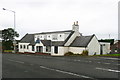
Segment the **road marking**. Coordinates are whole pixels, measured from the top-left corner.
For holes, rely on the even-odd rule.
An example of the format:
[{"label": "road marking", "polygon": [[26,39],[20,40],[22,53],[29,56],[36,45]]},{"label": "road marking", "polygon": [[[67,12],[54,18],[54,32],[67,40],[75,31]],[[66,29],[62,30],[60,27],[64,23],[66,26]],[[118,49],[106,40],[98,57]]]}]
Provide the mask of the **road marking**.
[{"label": "road marking", "polygon": [[29,71],[25,71],[23,72],[27,72]]},{"label": "road marking", "polygon": [[91,62],[93,61],[88,61]]},{"label": "road marking", "polygon": [[41,68],[54,71],[62,73],[71,75],[79,77],[87,78],[94,79],[92,78],[87,76],[81,75],[74,73],[70,72],[57,69],[55,69],[43,66],[40,66],[40,68]]},{"label": "road marking", "polygon": [[112,64],[110,63],[103,63],[106,64]]},{"label": "road marking", "polygon": [[77,61],[75,58],[74,61]]},{"label": "road marking", "polygon": [[120,64],[116,64],[116,65],[120,65]]},{"label": "road marking", "polygon": [[98,62],[96,63],[100,63],[102,62]]},{"label": "road marking", "polygon": [[101,70],[109,71],[114,72],[120,72],[120,71],[116,70],[108,69],[96,67],[96,69]]},{"label": "road marking", "polygon": [[10,61],[19,63],[24,64],[24,62],[20,61],[16,61],[11,59],[7,59]]},{"label": "road marking", "polygon": [[80,61],[82,60],[77,60]]}]

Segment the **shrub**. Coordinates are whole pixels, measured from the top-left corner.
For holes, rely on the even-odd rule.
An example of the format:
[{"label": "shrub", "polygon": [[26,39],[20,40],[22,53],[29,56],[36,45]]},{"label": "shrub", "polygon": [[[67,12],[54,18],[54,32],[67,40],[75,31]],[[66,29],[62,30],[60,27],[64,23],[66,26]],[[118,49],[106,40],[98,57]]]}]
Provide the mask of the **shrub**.
[{"label": "shrub", "polygon": [[9,53],[13,52],[13,50],[4,50],[5,53]]},{"label": "shrub", "polygon": [[87,56],[88,56],[88,50],[83,50],[82,54],[80,55]]},{"label": "shrub", "polygon": [[64,54],[65,56],[74,55],[74,53],[72,52],[68,52]]}]

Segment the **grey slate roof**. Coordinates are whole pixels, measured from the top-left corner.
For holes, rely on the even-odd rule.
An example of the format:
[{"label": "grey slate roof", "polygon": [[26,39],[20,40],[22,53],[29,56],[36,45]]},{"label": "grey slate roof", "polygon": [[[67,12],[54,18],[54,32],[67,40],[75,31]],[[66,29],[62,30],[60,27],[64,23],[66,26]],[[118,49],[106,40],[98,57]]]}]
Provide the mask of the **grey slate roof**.
[{"label": "grey slate roof", "polygon": [[34,43],[34,34],[27,34],[19,41],[22,43]]},{"label": "grey slate roof", "polygon": [[[52,42],[49,40],[42,40],[40,41],[44,44],[42,45],[48,46],[52,45],[53,46],[62,46],[66,43],[64,42],[68,42],[67,41],[74,32],[75,31],[70,30],[67,30],[63,31],[58,31],[50,32],[36,33],[37,34],[44,34],[57,33],[67,32],[71,32],[68,37],[67,37],[65,41],[52,41]],[[36,34],[26,34],[20,41],[20,43],[30,43],[30,45],[35,45],[36,43],[34,41],[34,35]]]},{"label": "grey slate roof", "polygon": [[[90,36],[80,36],[76,37],[74,41],[69,45],[72,47],[86,47],[91,40],[94,35]],[[41,42],[42,42],[44,46],[52,46],[50,45],[55,46],[65,46],[63,45],[67,42],[74,32],[75,31],[69,30],[68,32],[71,32],[68,37],[67,37],[65,41],[57,41],[45,40],[41,40]],[[30,43],[30,45],[35,45],[36,44],[34,40],[34,35],[36,34],[26,34],[20,41],[20,43]],[[66,32],[68,31],[57,31],[60,32]],[[52,32],[51,31],[51,33],[52,33]],[[53,31],[53,33],[54,33],[54,32]]]},{"label": "grey slate roof", "polygon": [[64,31],[58,31],[48,32],[36,33],[34,34],[45,34],[56,33],[61,33],[68,32],[72,32],[72,30],[66,30]]},{"label": "grey slate roof", "polygon": [[87,46],[93,37],[94,35],[90,36],[80,36],[76,37],[74,41],[72,42],[70,46],[73,47],[87,47]]},{"label": "grey slate roof", "polygon": [[40,40],[43,44],[45,46],[51,46],[51,40]]},{"label": "grey slate roof", "polygon": [[52,46],[64,46],[64,41],[52,41]]}]

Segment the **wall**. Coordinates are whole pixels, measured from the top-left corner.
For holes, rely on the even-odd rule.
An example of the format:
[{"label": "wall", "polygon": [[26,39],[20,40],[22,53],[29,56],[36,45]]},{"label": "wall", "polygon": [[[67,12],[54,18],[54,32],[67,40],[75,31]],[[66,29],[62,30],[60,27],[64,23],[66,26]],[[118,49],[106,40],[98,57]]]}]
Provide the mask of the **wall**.
[{"label": "wall", "polygon": [[34,51],[32,51],[32,45],[29,45],[29,51],[27,52],[34,53],[36,52]]},{"label": "wall", "polygon": [[81,54],[83,51],[84,50],[86,49],[83,47],[69,47],[69,51],[74,53],[75,54]]},{"label": "wall", "polygon": [[[26,48],[28,47],[27,46],[31,43],[18,43],[18,46],[19,52],[28,52],[30,50]],[[20,48],[20,45],[22,45],[22,48]],[[24,44],[26,46],[24,50]]]},{"label": "wall", "polygon": [[103,46],[102,47],[103,54],[106,54],[110,52],[110,43],[105,42],[101,42],[99,43]]},{"label": "wall", "polygon": [[65,53],[68,52],[68,47],[58,46],[58,53],[56,53],[58,54],[54,53],[54,45],[52,48],[51,56],[64,56]]},{"label": "wall", "polygon": [[87,47],[87,49],[89,53],[89,55],[94,55],[95,53],[99,55],[100,53],[100,44],[97,39],[95,35],[90,42]]},{"label": "wall", "polygon": [[44,46],[41,42],[40,40],[40,43],[36,43],[34,47],[35,49],[35,53],[37,51],[36,48],[36,46],[43,46],[43,52],[46,52],[44,50]]},{"label": "wall", "polygon": [[[57,33],[45,34],[36,34],[34,37],[36,42],[37,38],[41,39],[39,40],[46,40],[59,41],[63,41],[67,38],[70,33],[71,32],[66,32],[62,33]],[[58,39],[53,39],[55,37]],[[60,35],[61,35],[61,36],[60,37]],[[45,39],[45,38],[46,38],[47,39]]]}]

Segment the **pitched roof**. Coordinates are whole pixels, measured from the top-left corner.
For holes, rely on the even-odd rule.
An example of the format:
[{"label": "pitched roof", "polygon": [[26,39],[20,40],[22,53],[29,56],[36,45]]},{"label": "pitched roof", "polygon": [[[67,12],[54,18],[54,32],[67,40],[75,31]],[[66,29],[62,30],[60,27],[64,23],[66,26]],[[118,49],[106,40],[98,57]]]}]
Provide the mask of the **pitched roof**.
[{"label": "pitched roof", "polygon": [[59,31],[49,32],[45,32],[33,34],[27,34],[19,41],[22,43],[30,43],[30,45],[35,45],[36,43],[34,41],[34,35],[39,34],[44,34],[57,33],[70,32],[71,32],[68,37],[67,37],[65,41],[52,41],[52,43],[51,42],[50,40],[42,40],[40,41],[44,44],[42,45],[48,46],[52,44],[52,45],[55,46],[60,46],[64,45],[64,44],[70,37],[70,36],[75,32],[71,30],[67,30],[65,31]]},{"label": "pitched roof", "polygon": [[40,40],[43,44],[45,46],[51,46],[51,40]]},{"label": "pitched roof", "polygon": [[63,46],[64,45],[64,41],[52,41],[52,46]]},{"label": "pitched roof", "polygon": [[22,43],[34,43],[34,34],[27,34],[19,41]]},{"label": "pitched roof", "polygon": [[77,36],[73,42],[72,42],[70,46],[73,47],[87,47],[87,46],[93,37],[94,35],[90,36]]},{"label": "pitched roof", "polygon": [[59,33],[68,32],[72,32],[72,30],[66,30],[64,31],[58,31],[48,32],[36,33],[34,34],[46,34],[55,33]]}]

